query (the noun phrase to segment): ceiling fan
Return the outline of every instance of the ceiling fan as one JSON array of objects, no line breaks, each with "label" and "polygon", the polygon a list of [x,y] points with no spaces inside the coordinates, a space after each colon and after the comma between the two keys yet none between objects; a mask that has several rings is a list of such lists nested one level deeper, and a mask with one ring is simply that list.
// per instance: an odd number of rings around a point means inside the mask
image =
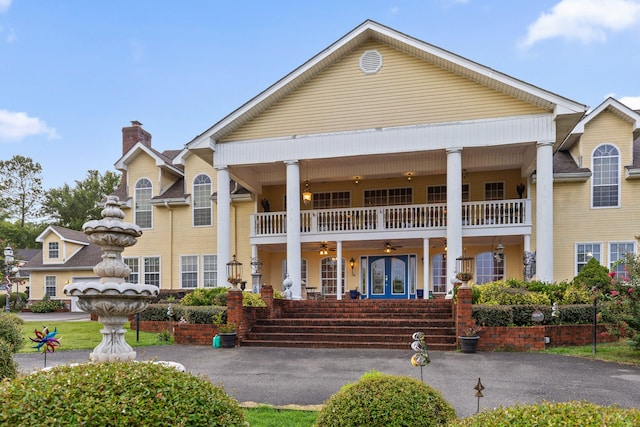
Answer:
[{"label": "ceiling fan", "polygon": [[402,248],[402,246],[393,246],[389,243],[391,242],[386,242],[383,249],[385,253],[390,253],[393,251],[397,250],[398,248]]}]

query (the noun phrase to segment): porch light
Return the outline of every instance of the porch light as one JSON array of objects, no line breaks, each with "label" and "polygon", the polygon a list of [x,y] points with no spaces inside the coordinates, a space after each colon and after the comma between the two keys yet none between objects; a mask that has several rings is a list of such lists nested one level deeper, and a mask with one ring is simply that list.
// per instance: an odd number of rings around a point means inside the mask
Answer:
[{"label": "porch light", "polygon": [[305,181],[305,185],[304,190],[302,194],[303,201],[305,205],[309,205],[311,203],[312,199],[312,193],[310,189],[308,181]]},{"label": "porch light", "polygon": [[227,268],[227,272],[228,282],[235,288],[237,288],[237,284],[242,281],[242,264],[236,258],[235,253],[232,258],[234,258],[230,262],[226,264]]},{"label": "porch light", "polygon": [[465,255],[460,257],[456,258],[457,268],[458,274],[457,272],[456,278],[461,281],[465,284],[473,278],[474,266],[474,258],[466,255],[466,252]]},{"label": "porch light", "polygon": [[319,254],[324,256],[327,255],[328,255],[328,249],[326,245],[324,244],[323,244],[320,249]]},{"label": "porch light", "polygon": [[352,276],[355,276],[354,268],[355,266],[355,260],[352,256],[352,258],[350,258],[349,263],[350,269],[351,267]]}]

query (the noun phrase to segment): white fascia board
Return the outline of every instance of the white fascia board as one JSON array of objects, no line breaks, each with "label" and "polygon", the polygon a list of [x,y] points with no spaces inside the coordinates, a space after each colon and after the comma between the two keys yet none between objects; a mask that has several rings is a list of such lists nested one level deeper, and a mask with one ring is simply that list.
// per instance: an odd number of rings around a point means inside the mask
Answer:
[{"label": "white fascia board", "polygon": [[158,156],[155,152],[141,142],[138,142],[123,156],[114,164],[115,168],[119,170],[126,171],[128,168],[128,163],[134,159],[138,155],[143,152],[150,156],[155,162],[156,166],[168,169],[180,176],[185,175],[182,171]]},{"label": "white fascia board", "polygon": [[244,165],[272,163],[293,159],[312,159],[415,152],[455,148],[495,146],[536,141],[553,141],[555,137],[555,124],[552,113],[536,115],[508,117],[503,118],[388,128],[381,128],[357,131],[241,141],[217,144],[216,164],[225,165]]},{"label": "white fascia board", "polygon": [[631,109],[614,98],[609,97],[579,122],[571,133],[583,134],[585,126],[588,123],[602,112],[609,107],[617,109],[620,112],[628,117],[633,123],[633,131],[637,130],[640,123],[640,114]]}]

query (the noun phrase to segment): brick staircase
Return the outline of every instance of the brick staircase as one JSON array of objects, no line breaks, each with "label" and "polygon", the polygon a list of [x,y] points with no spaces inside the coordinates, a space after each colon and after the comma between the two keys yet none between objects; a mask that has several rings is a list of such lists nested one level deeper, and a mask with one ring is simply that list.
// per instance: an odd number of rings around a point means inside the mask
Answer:
[{"label": "brick staircase", "polygon": [[451,300],[323,300],[317,301],[303,300],[301,301],[284,301],[280,319],[259,319],[241,342],[240,346],[339,348],[410,349],[413,333],[419,331],[424,332],[429,350],[456,350],[455,324],[453,318],[453,306]]}]

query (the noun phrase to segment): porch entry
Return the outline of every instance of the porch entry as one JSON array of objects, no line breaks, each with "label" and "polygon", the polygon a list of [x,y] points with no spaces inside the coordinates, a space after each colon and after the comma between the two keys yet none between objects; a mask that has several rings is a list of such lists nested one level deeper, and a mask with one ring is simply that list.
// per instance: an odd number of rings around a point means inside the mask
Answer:
[{"label": "porch entry", "polygon": [[408,255],[384,255],[380,256],[372,256],[368,257],[367,293],[369,298],[374,299],[407,299],[415,294],[415,258]]}]

